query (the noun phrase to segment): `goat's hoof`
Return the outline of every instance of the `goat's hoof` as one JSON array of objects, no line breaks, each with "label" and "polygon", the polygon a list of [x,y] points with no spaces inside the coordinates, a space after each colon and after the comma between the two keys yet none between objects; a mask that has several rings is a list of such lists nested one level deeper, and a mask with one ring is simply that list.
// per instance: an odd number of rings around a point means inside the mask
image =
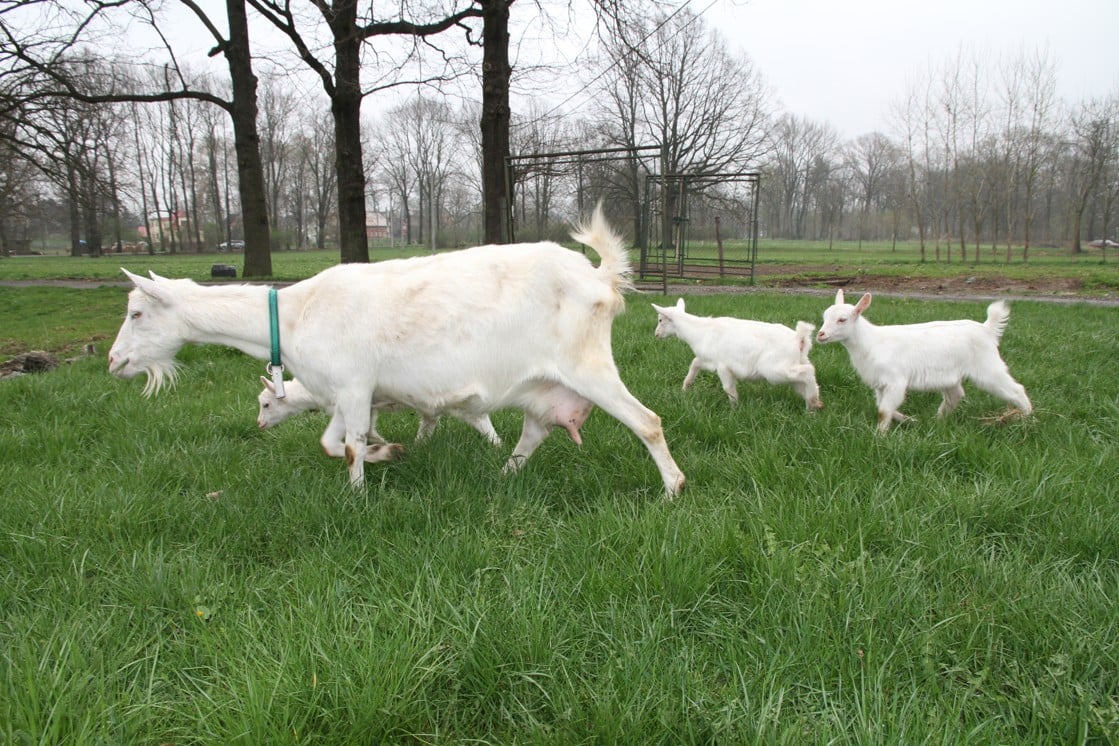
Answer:
[{"label": "goat's hoof", "polygon": [[390,461],[395,460],[404,454],[406,448],[401,444],[385,444],[383,445],[373,445],[368,448],[365,457],[365,461],[372,463]]},{"label": "goat's hoof", "polygon": [[1020,419],[1024,419],[1029,415],[1019,408],[1010,408],[1001,414],[991,417],[982,419],[983,422],[999,425],[1005,424],[1013,420]]}]

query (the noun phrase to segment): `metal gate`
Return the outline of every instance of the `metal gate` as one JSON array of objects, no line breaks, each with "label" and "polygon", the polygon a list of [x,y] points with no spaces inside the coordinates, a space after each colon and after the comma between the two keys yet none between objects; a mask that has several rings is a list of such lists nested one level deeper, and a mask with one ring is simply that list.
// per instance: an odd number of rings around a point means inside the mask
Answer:
[{"label": "metal gate", "polygon": [[[660,146],[636,146],[553,152],[544,152],[505,157],[506,190],[510,200],[504,205],[505,224],[503,228],[504,242],[511,243],[520,240],[564,240],[573,223],[588,216],[595,204],[601,200],[613,225],[637,241],[642,230],[625,230],[621,226],[639,222],[643,203],[640,191],[648,175],[657,172],[662,155]],[[549,227],[555,235],[546,234]]]},{"label": "metal gate", "polygon": [[668,277],[704,279],[727,278],[747,279],[753,284],[757,256],[760,177],[758,172],[652,175],[647,178],[644,207],[644,233],[639,239],[640,257],[639,276],[646,281],[659,279],[666,291]]}]

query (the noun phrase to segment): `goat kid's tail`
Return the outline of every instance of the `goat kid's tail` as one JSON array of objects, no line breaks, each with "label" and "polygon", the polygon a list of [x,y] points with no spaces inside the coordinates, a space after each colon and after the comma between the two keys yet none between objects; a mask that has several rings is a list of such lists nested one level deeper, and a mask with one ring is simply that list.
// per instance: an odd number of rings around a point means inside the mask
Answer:
[{"label": "goat kid's tail", "polygon": [[807,360],[807,357],[812,347],[815,329],[815,325],[804,321],[798,321],[795,330],[795,342],[801,354],[802,360]]},{"label": "goat kid's tail", "polygon": [[1001,300],[991,303],[988,307],[988,314],[984,326],[995,339],[997,345],[1004,332],[1009,320],[1010,310],[1006,302]]},{"label": "goat kid's tail", "polygon": [[600,256],[600,264],[598,270],[604,281],[619,292],[633,288],[631,277],[632,271],[624,241],[606,222],[600,201],[596,207],[589,224],[582,222],[571,235],[573,239],[593,249]]}]

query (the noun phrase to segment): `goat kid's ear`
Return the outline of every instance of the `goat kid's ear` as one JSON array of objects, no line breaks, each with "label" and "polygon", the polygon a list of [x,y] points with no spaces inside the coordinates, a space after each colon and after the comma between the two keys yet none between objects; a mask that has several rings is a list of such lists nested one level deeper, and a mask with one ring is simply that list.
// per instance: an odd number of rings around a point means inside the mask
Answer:
[{"label": "goat kid's ear", "polygon": [[274,385],[270,379],[264,376],[260,376],[260,380],[267,390],[273,393],[275,390]]},{"label": "goat kid's ear", "polygon": [[651,305],[659,316],[663,316],[666,309],[655,304],[650,303]]},{"label": "goat kid's ear", "polygon": [[844,294],[841,288],[836,291],[835,301],[834,301],[836,305],[843,304],[844,302]]},{"label": "goat kid's ear", "polygon": [[871,304],[871,293],[866,293],[859,300],[855,307],[855,314],[862,314]]},{"label": "goat kid's ear", "polygon": [[683,298],[679,298],[676,303],[676,308],[681,311],[685,311],[685,302]]}]

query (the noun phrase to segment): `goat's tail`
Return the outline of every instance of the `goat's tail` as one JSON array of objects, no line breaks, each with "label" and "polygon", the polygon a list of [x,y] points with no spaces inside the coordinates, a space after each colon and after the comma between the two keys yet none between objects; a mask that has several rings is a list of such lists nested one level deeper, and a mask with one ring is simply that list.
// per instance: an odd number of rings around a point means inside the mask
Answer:
[{"label": "goat's tail", "polygon": [[617,291],[632,289],[632,270],[623,238],[610,227],[605,219],[601,200],[596,207],[589,224],[582,222],[571,235],[573,239],[593,249],[600,257],[599,273],[607,283]]},{"label": "goat's tail", "polygon": [[988,307],[988,314],[984,326],[993,337],[997,345],[1004,332],[1009,320],[1010,311],[1009,307],[1005,301],[1000,300],[992,303]]},{"label": "goat's tail", "polygon": [[798,350],[800,351],[802,360],[807,360],[807,357],[812,347],[815,329],[815,325],[804,321],[798,321],[795,330],[795,340]]}]

